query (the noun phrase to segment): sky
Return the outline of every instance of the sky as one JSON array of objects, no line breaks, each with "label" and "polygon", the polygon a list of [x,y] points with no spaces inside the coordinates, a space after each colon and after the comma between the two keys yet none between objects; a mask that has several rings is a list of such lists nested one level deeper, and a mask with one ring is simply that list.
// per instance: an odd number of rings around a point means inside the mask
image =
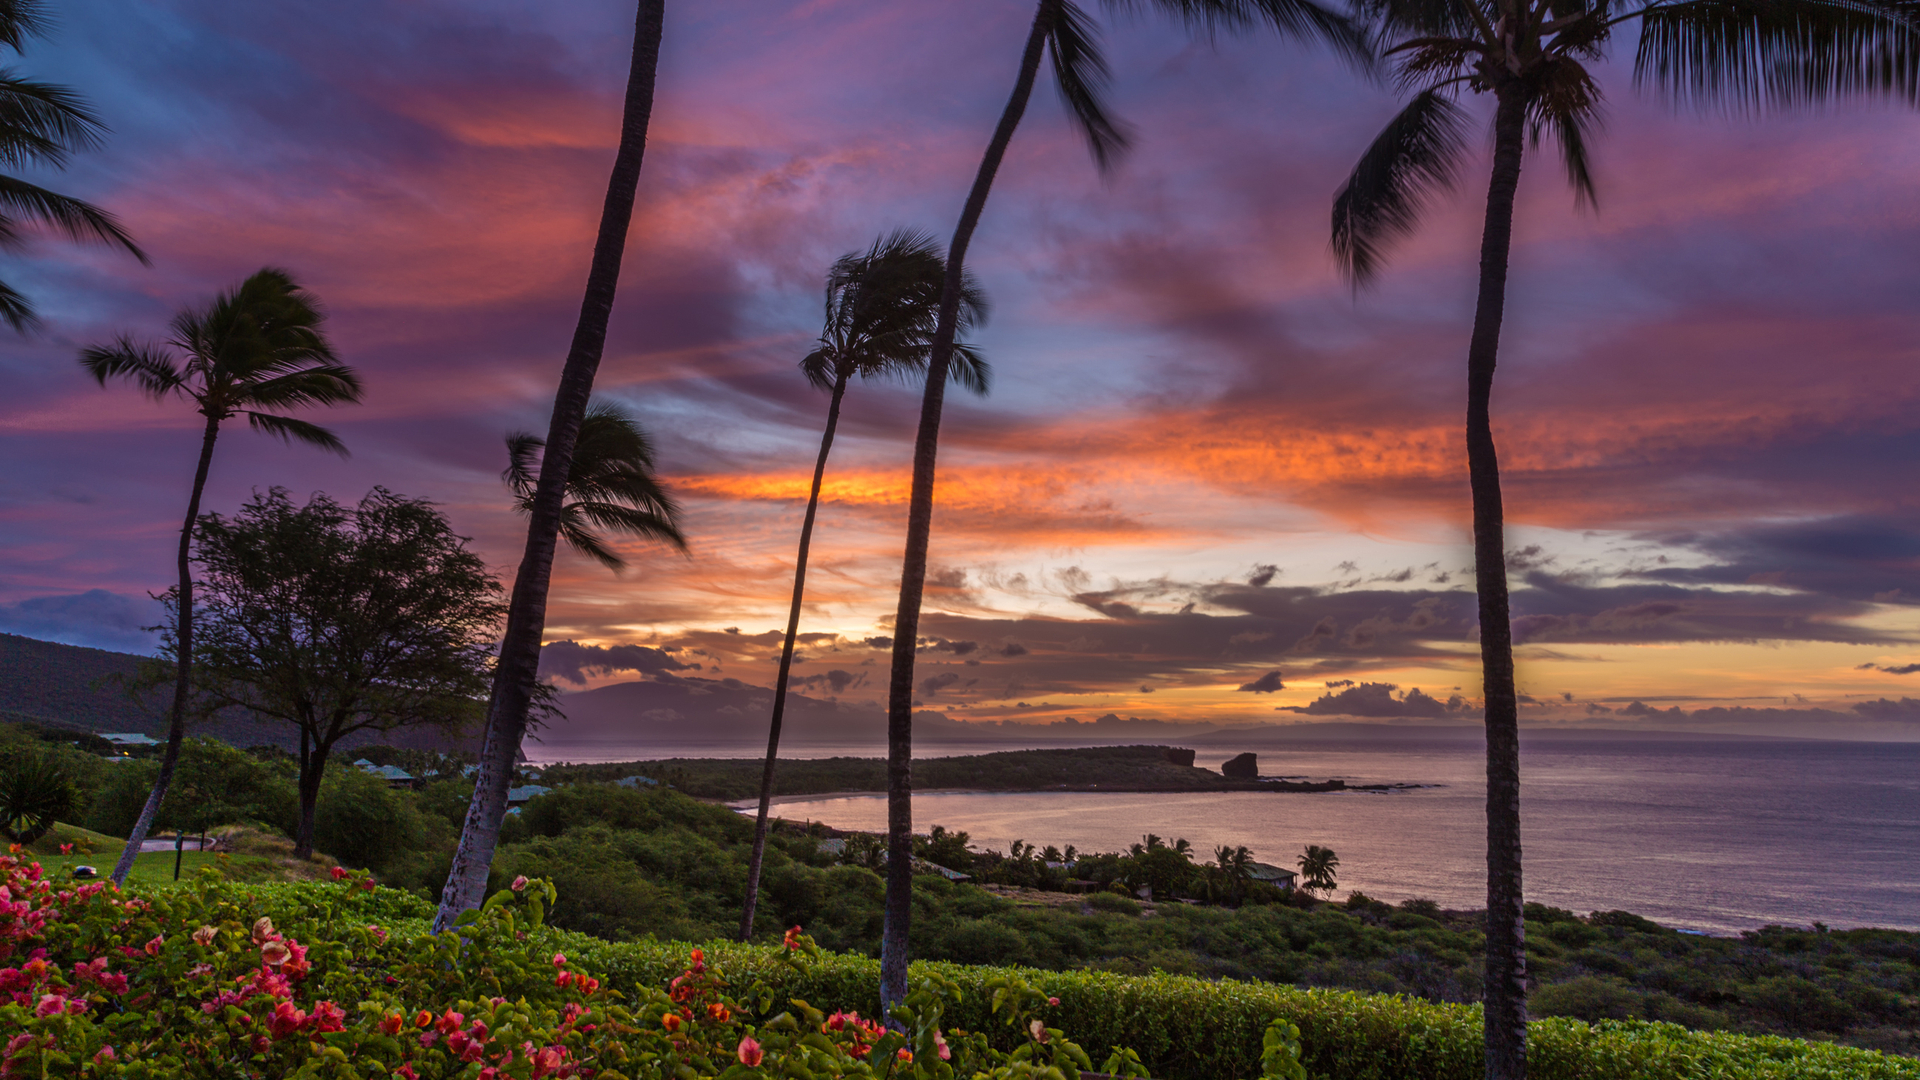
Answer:
[{"label": "sky", "polygon": [[[1482,151],[1367,290],[1342,281],[1327,245],[1332,194],[1397,105],[1395,92],[1319,50],[1264,34],[1206,40],[1151,17],[1103,18],[1117,109],[1132,126],[1134,152],[1103,178],[1044,80],[1002,170],[969,258],[995,305],[976,342],[994,367],[989,397],[948,396],[917,693],[924,706],[965,722],[1128,716],[1180,721],[1474,720],[1479,688],[1463,434],[1464,377],[1487,163]],[[542,431],[575,316],[616,136],[634,13],[628,4],[426,0],[235,3],[60,0],[55,32],[28,44],[20,69],[84,92],[113,133],[63,173],[22,174],[113,210],[154,262],[43,237],[0,257],[0,278],[31,296],[46,321],[39,333],[0,337],[0,630],[104,648],[149,651],[198,448],[194,414],[84,377],[77,351],[120,334],[162,339],[168,318],[267,265],[287,268],[326,304],[331,338],[367,384],[365,404],[313,413],[351,448],[345,461],[233,427],[220,439],[205,507],[227,514],[268,486],[355,500],[374,486],[434,500],[504,578],[525,539],[499,480],[507,431]],[[1723,727],[1783,734],[1920,739],[1920,305],[1920,117],[1879,101],[1765,119],[1677,110],[1632,86],[1630,32],[1600,70],[1609,103],[1597,154],[1598,210],[1578,209],[1552,153],[1529,154],[1521,183],[1495,418],[1504,472],[1520,683],[1530,723]],[[624,576],[568,554],[557,565],[546,640],[577,643],[551,671],[569,689],[651,677],[771,679],[825,400],[796,370],[819,330],[822,276],[831,260],[900,225],[948,234],[1011,82],[1031,9],[1013,1],[711,0],[669,5],[649,148],[598,392],[641,416],[684,509],[689,555],[628,541]],[[796,672],[808,694],[859,704],[884,699],[918,387],[880,382],[851,388],[825,486]]]}]

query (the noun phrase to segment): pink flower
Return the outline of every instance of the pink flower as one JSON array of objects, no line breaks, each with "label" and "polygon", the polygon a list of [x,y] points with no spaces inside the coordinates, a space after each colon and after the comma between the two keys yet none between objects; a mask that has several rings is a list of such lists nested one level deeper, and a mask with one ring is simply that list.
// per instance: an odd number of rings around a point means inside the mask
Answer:
[{"label": "pink flower", "polygon": [[72,843],[63,843],[59,845],[60,854],[64,855],[71,854],[74,846]]},{"label": "pink flower", "polygon": [[117,1054],[111,1045],[101,1046],[101,1048],[93,1057],[93,1061],[97,1064],[104,1065],[112,1062],[117,1059]]},{"label": "pink flower", "polygon": [[411,1064],[404,1063],[394,1069],[392,1075],[403,1077],[406,1080],[419,1080]]},{"label": "pink flower", "polygon": [[361,888],[366,891],[372,891],[377,887],[375,882],[370,876],[360,882]]},{"label": "pink flower", "polygon": [[309,1017],[304,1011],[300,1010],[290,1002],[282,1001],[275,1008],[268,1021],[269,1033],[276,1039],[284,1038],[297,1032],[307,1024]]},{"label": "pink flower", "polygon": [[261,947],[262,962],[269,966],[276,967],[285,963],[292,955],[291,950],[286,944],[280,941],[269,941]]},{"label": "pink flower", "polygon": [[555,953],[552,959],[552,963],[557,969],[566,966],[567,960],[563,953]]},{"label": "pink flower", "polygon": [[35,1010],[35,1015],[42,1018],[59,1015],[67,1010],[69,999],[57,993],[49,993],[41,996]]},{"label": "pink flower", "polygon": [[511,890],[517,893],[524,891],[528,883],[528,878],[524,875],[520,875],[515,878],[510,886]]},{"label": "pink flower", "polygon": [[1050,996],[1047,1000],[1047,1004],[1050,1006],[1057,1006],[1061,1003],[1059,998]]},{"label": "pink flower", "polygon": [[934,1035],[934,1040],[941,1060],[950,1060],[951,1056],[951,1050],[942,1033],[936,1031]]},{"label": "pink flower", "polygon": [[316,1004],[311,1017],[312,1024],[317,1032],[324,1033],[336,1032],[344,1030],[345,1012],[332,1001],[321,1001]]},{"label": "pink flower", "polygon": [[750,1036],[743,1036],[736,1049],[738,1060],[743,1064],[749,1067],[756,1067],[761,1064],[763,1057],[761,1045]]}]

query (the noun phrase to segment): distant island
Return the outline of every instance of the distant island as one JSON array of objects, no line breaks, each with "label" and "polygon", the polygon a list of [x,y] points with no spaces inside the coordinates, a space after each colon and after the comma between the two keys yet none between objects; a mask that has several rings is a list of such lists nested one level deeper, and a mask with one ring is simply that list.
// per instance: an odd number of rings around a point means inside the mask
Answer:
[{"label": "distant island", "polygon": [[[915,790],[954,789],[1005,792],[1079,791],[1092,792],[1282,792],[1389,791],[1425,786],[1411,783],[1350,785],[1339,779],[1319,780],[1260,779],[1255,754],[1242,754],[1224,764],[1221,772],[1195,766],[1195,750],[1167,746],[1136,745],[1128,746],[1023,750],[914,760]],[[759,758],[679,758],[663,760],[549,767],[545,774],[549,782],[611,782],[637,775],[664,782],[693,797],[731,801],[757,797],[763,760]],[[775,797],[785,797],[885,791],[887,762],[882,758],[834,758],[781,760],[776,773]]]}]

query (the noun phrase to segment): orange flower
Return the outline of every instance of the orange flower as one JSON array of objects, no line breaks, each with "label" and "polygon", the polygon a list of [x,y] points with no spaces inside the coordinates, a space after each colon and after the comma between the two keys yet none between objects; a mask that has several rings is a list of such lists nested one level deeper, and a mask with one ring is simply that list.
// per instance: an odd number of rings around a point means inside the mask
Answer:
[{"label": "orange flower", "polygon": [[724,1003],[714,1002],[707,1007],[709,1018],[717,1022],[725,1023],[731,1019],[732,1013]]},{"label": "orange flower", "polygon": [[675,1032],[679,1030],[683,1023],[682,1018],[679,1014],[670,1012],[662,1015],[661,1022],[664,1028],[669,1032]]},{"label": "orange flower", "polygon": [[404,1015],[397,1013],[390,1013],[383,1017],[378,1027],[384,1034],[397,1036],[404,1026],[405,1020]]},{"label": "orange flower", "polygon": [[415,1026],[423,1029],[429,1027],[433,1022],[433,1016],[429,1011],[421,1010],[416,1015],[414,1019]]},{"label": "orange flower", "polygon": [[908,1063],[913,1062],[913,1053],[908,1049],[903,1047],[896,1052],[898,1060]]}]

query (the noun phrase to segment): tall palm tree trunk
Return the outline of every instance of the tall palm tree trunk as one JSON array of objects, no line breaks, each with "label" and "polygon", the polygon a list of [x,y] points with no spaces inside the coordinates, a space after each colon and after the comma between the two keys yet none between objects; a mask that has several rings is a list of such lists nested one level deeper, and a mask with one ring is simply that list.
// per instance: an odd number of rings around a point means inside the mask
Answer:
[{"label": "tall palm tree trunk", "polygon": [[1526,1069],[1526,1000],[1516,692],[1504,553],[1503,516],[1497,457],[1490,417],[1490,401],[1504,307],[1514,204],[1522,161],[1526,102],[1519,86],[1510,84],[1498,89],[1494,157],[1484,226],[1479,293],[1468,358],[1469,378],[1466,433],[1473,504],[1476,584],[1483,669],[1487,755],[1488,898],[1484,1008],[1484,1046],[1488,1080],[1523,1080]]},{"label": "tall palm tree trunk", "polygon": [[768,747],[760,788],[755,831],[751,852],[739,936],[742,942],[751,940],[769,820],[769,809],[784,714],[784,705],[802,605],[810,545],[825,468],[835,433],[849,373],[844,369],[838,373],[833,389],[824,433],[817,460],[799,542],[789,619],[774,691]]},{"label": "tall palm tree trunk", "polygon": [[191,565],[191,543],[217,437],[220,420],[209,415],[203,434],[203,441],[179,545],[177,559],[178,580],[176,626],[176,675],[167,742],[156,781],[137,819],[111,876],[116,886],[123,885],[148,834],[166,794],[177,763],[184,738],[187,706],[191,691],[193,592]]},{"label": "tall palm tree trunk", "polygon": [[435,930],[447,929],[460,912],[479,906],[483,896],[506,807],[506,797],[536,683],[547,598],[568,471],[605,342],[641,168],[654,91],[666,0],[639,0],[619,148],[611,174],[579,319],[557,392],[529,522],[527,546],[516,576],[490,699],[486,735],[474,793],[435,920]]},{"label": "tall palm tree trunk", "polygon": [[1041,0],[1026,44],[1016,84],[984,156],[950,244],[935,337],[930,352],[921,417],[916,438],[907,535],[896,620],[888,703],[888,856],[881,970],[881,996],[884,1014],[906,997],[909,957],[908,932],[911,915],[911,733],[914,668],[918,621],[926,577],[939,427],[963,289],[965,257],[1005,152],[1029,102],[1056,11],[1051,0]]}]

